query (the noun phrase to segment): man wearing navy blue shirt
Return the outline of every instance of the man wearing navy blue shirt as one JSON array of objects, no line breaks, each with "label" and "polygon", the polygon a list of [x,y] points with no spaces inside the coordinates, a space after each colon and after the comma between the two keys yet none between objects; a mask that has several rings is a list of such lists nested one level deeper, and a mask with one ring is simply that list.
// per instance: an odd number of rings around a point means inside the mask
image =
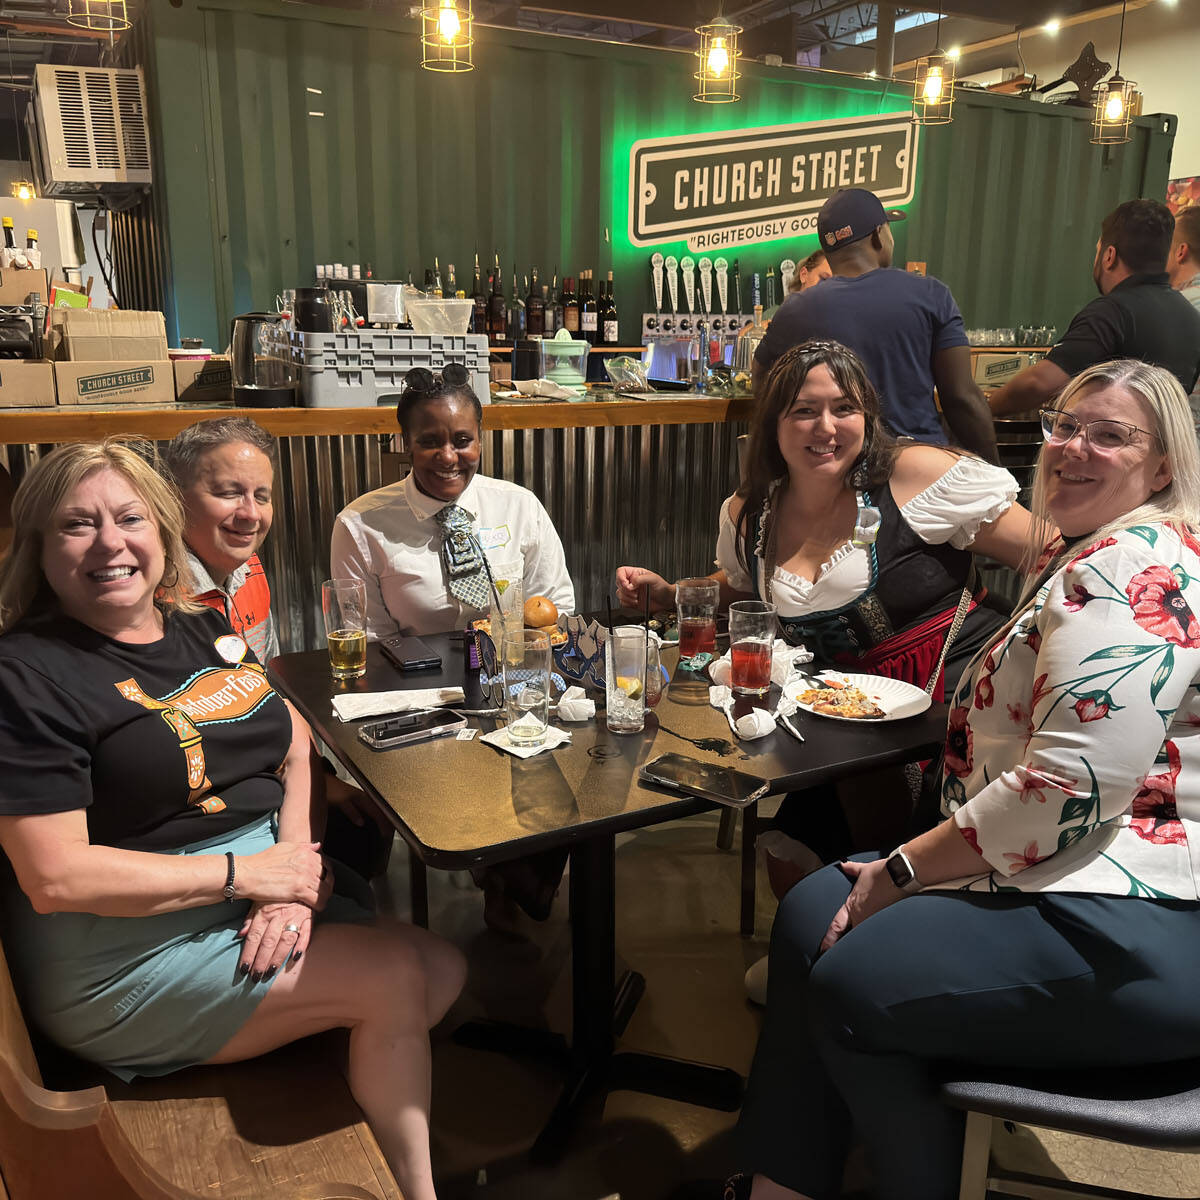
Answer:
[{"label": "man wearing navy blue shirt", "polygon": [[905,218],[901,211],[885,211],[877,196],[863,189],[845,189],[830,196],[818,215],[818,237],[834,274],[816,288],[789,296],[772,319],[755,355],[755,394],[772,365],[790,347],[810,339],[834,340],[851,348],[861,358],[880,397],[883,413],[892,431],[928,443],[945,444],[947,440],[934,398],[935,386],[947,424],[961,446],[995,463],[996,446],[990,413],[971,373],[970,352],[961,316],[951,292],[941,281],[891,268],[894,244],[888,223]]},{"label": "man wearing navy blue shirt", "polygon": [[989,404],[996,417],[1049,406],[1070,379],[1091,365],[1115,359],[1133,358],[1171,370],[1187,393],[1192,390],[1200,370],[1200,314],[1170,283],[1166,263],[1174,232],[1174,219],[1166,205],[1146,198],[1124,202],[1104,219],[1092,272],[1100,296],[1078,312],[1060,341],[1042,358],[989,396]]}]

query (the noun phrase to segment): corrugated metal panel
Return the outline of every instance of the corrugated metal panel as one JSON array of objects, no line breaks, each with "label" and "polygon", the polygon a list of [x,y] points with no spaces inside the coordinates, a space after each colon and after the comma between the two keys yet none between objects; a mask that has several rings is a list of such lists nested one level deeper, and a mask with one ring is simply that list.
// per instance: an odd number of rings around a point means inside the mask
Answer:
[{"label": "corrugated metal panel", "polygon": [[[602,611],[619,564],[647,565],[672,578],[711,570],[720,502],[736,486],[736,435],[746,429],[741,423],[490,432],[486,434],[481,471],[528,487],[542,498],[562,540],[580,611]],[[285,652],[324,644],[319,585],[329,576],[329,542],[335,515],[357,496],[382,485],[380,451],[391,442],[387,437],[357,436],[280,438],[273,527],[260,555],[272,589],[272,602]],[[9,445],[4,449],[12,476],[19,481],[33,461],[53,447]]]},{"label": "corrugated metal panel", "polygon": [[[747,65],[743,103],[709,107],[692,102],[691,56],[490,29],[478,31],[474,73],[442,77],[419,70],[415,20],[253,0],[197,0],[179,8],[153,0],[153,63],[175,294],[180,330],[223,345],[230,315],[267,306],[280,288],[310,281],[316,262],[372,263],[381,278],[453,260],[467,289],[474,250],[486,261],[499,246],[507,291],[514,259],[522,275],[536,261],[543,274],[615,269],[623,337],[631,338],[649,301],[647,251],[626,245],[628,150],[635,138],[906,110],[906,90],[872,81]],[[897,229],[897,259],[921,259],[956,292],[968,325],[1055,324],[1060,328],[1091,295],[1091,252],[1102,216],[1123,198],[1164,195],[1172,133],[1143,118],[1131,144],[1106,151],[1090,145],[1086,112],[964,91],[951,126],[923,131],[912,219]],[[816,245],[811,238],[742,250],[743,275]]]}]

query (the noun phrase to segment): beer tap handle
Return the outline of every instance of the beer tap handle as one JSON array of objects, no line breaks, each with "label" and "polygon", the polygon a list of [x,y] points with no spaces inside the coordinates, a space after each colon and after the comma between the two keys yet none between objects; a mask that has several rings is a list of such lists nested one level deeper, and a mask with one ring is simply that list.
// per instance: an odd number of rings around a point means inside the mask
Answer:
[{"label": "beer tap handle", "polygon": [[742,303],[741,284],[739,260],[735,259],[732,266],[732,275],[734,288],[735,302],[735,312],[739,317],[743,310]]},{"label": "beer tap handle", "polygon": [[662,293],[663,289],[662,272],[664,261],[663,255],[656,251],[650,258],[652,285],[655,301],[656,314],[661,314],[662,308]]},{"label": "beer tap handle", "polygon": [[713,312],[712,297],[712,274],[713,264],[711,259],[703,256],[699,261],[699,266],[701,289],[701,296],[704,314],[708,316]]},{"label": "beer tap handle", "polygon": [[671,313],[678,313],[679,309],[678,300],[678,277],[677,273],[678,261],[675,255],[665,257],[665,266],[667,285],[670,301]]}]

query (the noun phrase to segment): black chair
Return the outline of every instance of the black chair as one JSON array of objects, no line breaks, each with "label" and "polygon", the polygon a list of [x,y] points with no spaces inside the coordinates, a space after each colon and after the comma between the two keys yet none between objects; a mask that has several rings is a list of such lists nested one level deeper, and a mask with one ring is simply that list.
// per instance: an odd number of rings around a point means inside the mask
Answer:
[{"label": "black chair", "polygon": [[942,1086],[943,1101],[967,1113],[959,1200],[982,1200],[992,1194],[1024,1196],[1034,1200],[1135,1197],[1154,1198],[1152,1190],[1123,1191],[990,1169],[992,1117],[1148,1149],[1183,1152],[1200,1150],[1200,1059],[1140,1067],[1084,1071],[992,1071],[947,1079]]}]

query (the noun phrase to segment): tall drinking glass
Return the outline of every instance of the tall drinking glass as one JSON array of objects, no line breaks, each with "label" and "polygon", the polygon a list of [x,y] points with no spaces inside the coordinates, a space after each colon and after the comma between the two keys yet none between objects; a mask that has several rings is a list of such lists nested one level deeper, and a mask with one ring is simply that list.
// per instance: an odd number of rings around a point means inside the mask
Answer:
[{"label": "tall drinking glass", "polygon": [[514,560],[492,564],[492,572],[497,594],[492,597],[490,608],[490,618],[493,640],[499,650],[503,635],[506,631],[519,632],[523,627],[524,598],[523,593],[523,556],[518,555]]},{"label": "tall drinking glass", "polygon": [[700,654],[715,655],[716,615],[719,598],[719,583],[712,578],[692,578],[681,580],[677,585],[676,596],[679,632],[679,654],[681,659],[691,659]]},{"label": "tall drinking glass", "polygon": [[646,648],[645,705],[648,709],[656,707],[661,697],[664,684],[661,667],[660,648],[659,638],[652,631],[648,637]]},{"label": "tall drinking glass", "polygon": [[771,681],[772,654],[776,625],[776,609],[774,605],[758,601],[739,601],[731,604],[729,610],[729,628],[732,669],[731,687],[735,694],[764,696],[768,691]]},{"label": "tall drinking glass", "polygon": [[361,678],[366,672],[366,648],[365,617],[366,599],[365,586],[362,581],[350,579],[330,579],[322,583],[322,606],[333,678],[340,680]]},{"label": "tall drinking glass", "polygon": [[606,692],[607,726],[610,731],[618,733],[640,733],[644,727],[645,709],[645,680],[647,660],[647,634],[641,626],[626,626],[611,630],[606,645]]},{"label": "tall drinking glass", "polygon": [[509,628],[502,636],[502,664],[508,737],[514,745],[528,747],[539,746],[546,740],[551,686],[551,652],[549,636],[540,631]]}]

